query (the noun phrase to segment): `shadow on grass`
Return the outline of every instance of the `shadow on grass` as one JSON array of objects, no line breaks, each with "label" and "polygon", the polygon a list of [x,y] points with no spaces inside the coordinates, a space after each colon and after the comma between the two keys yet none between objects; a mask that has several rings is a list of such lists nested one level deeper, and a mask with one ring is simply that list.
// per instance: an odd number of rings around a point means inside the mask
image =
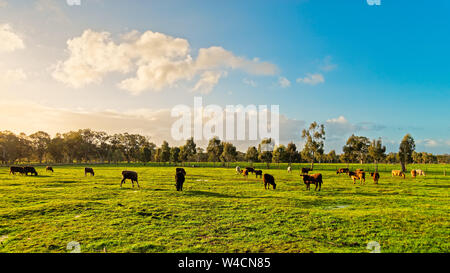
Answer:
[{"label": "shadow on grass", "polygon": [[53,181],[52,184],[69,184],[76,183],[80,183],[80,181],[77,181],[70,180],[66,181]]},{"label": "shadow on grass", "polygon": [[419,187],[428,188],[442,188],[446,189],[450,188],[450,185],[422,185]]},{"label": "shadow on grass", "polygon": [[186,196],[187,195],[200,196],[214,197],[223,198],[243,198],[243,196],[238,196],[223,194],[214,192],[200,191],[185,191]]}]

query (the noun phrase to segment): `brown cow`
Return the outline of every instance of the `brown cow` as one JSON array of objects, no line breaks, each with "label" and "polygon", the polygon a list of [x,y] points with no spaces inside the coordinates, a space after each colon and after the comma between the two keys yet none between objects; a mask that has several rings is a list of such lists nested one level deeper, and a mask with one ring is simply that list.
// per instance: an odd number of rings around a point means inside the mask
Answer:
[{"label": "brown cow", "polygon": [[402,176],[405,180],[405,175],[403,171],[399,170],[392,170],[392,177],[397,176]]},{"label": "brown cow", "polygon": [[46,171],[51,171],[53,173],[54,172],[53,167],[49,166],[47,166],[46,169]]},{"label": "brown cow", "polygon": [[412,178],[416,178],[417,174],[416,170],[411,170],[411,174]]},{"label": "brown cow", "polygon": [[249,172],[246,168],[242,173],[244,177],[248,178],[248,174]]},{"label": "brown cow", "polygon": [[375,184],[379,184],[378,183],[380,176],[378,172],[374,172],[370,173],[370,174],[373,179]]},{"label": "brown cow", "polygon": [[336,173],[336,174],[347,173],[349,172],[349,168],[341,168],[337,170]]},{"label": "brown cow", "polygon": [[303,180],[306,185],[306,188],[309,192],[310,188],[310,184],[314,184],[316,185],[315,190],[321,191],[321,186],[323,182],[322,178],[322,174],[318,173],[317,174],[305,175],[300,175],[303,176]]},{"label": "brown cow", "polygon": [[271,184],[274,190],[276,189],[276,185],[275,180],[273,176],[269,174],[264,174],[263,179],[264,185],[266,190],[269,189]]},{"label": "brown cow", "polygon": [[262,170],[255,170],[256,179],[257,177],[258,179],[258,175],[261,179],[263,174]]},{"label": "brown cow", "polygon": [[365,172],[353,172],[351,171],[348,173],[352,180],[353,180],[353,184],[357,183],[356,182],[356,179],[359,179],[360,180],[360,184],[365,183]]},{"label": "brown cow", "polygon": [[140,187],[138,181],[138,174],[136,172],[132,171],[123,171],[122,174],[123,178],[120,185],[122,188],[122,184],[125,183],[126,179],[127,179],[131,180],[132,184],[133,189],[134,187],[134,182],[136,182],[139,189]]}]

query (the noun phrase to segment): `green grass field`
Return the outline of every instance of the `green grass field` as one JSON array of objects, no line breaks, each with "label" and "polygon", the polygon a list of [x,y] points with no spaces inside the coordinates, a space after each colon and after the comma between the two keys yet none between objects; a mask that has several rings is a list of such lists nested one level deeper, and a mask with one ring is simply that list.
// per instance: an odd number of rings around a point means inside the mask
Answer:
[{"label": "green grass field", "polygon": [[[366,247],[371,240],[381,244],[381,252],[450,252],[449,198],[450,176],[443,176],[442,165],[415,166],[427,171],[427,176],[414,179],[408,173],[406,179],[391,177],[390,170],[400,168],[392,165],[380,165],[381,177],[378,186],[368,177],[365,185],[354,184],[347,175],[336,175],[334,169],[346,166],[341,164],[316,165],[317,171],[324,175],[324,183],[321,192],[306,191],[296,166],[291,174],[287,173],[284,164],[278,169],[262,170],[276,176],[277,190],[264,190],[262,180],[250,175],[248,179],[236,174],[233,168],[185,168],[188,174],[183,192],[176,192],[174,184],[175,167],[146,167],[139,165],[103,165],[95,167],[96,177],[84,177],[84,166],[55,166],[55,173],[46,173],[43,167],[38,167],[39,177],[13,176],[5,166],[0,169],[0,252],[67,252],[67,244],[72,241],[80,242],[82,252],[142,252],[362,252],[371,252]],[[138,171],[140,178],[141,189],[132,188],[129,181],[120,189],[121,171],[125,169]],[[374,168],[370,166],[354,165],[352,169],[359,167]]]}]

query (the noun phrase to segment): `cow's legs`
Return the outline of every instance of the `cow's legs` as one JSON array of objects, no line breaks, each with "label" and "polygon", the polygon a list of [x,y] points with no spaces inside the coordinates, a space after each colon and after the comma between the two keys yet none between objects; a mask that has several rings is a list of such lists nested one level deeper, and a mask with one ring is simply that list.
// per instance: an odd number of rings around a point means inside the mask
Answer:
[{"label": "cow's legs", "polygon": [[125,182],[125,178],[123,178],[121,182],[120,188],[121,186],[122,188],[122,184]]},{"label": "cow's legs", "polygon": [[136,182],[139,189],[140,187],[137,179]]}]

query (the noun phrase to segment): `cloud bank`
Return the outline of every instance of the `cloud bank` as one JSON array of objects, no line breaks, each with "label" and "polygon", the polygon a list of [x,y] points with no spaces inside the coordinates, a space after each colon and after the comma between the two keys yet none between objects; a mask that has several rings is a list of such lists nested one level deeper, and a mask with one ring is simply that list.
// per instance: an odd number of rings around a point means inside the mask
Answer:
[{"label": "cloud bank", "polygon": [[134,94],[139,94],[147,90],[160,91],[164,88],[173,86],[180,82],[197,80],[192,90],[201,93],[209,93],[219,81],[220,78],[227,75],[227,70],[239,70],[245,73],[255,75],[274,75],[277,71],[277,67],[273,64],[266,62],[262,62],[258,59],[249,59],[237,56],[221,47],[216,46],[199,49],[197,58],[192,57],[189,43],[186,39],[173,37],[162,33],[147,31],[141,34],[135,30],[122,36],[120,41],[116,43],[108,32],[98,32],[88,29],[80,36],[67,41],[67,51],[69,56],[66,60],[58,62],[55,66],[52,74],[55,79],[77,89],[89,84],[100,83],[109,73],[119,73],[127,76],[117,86]]},{"label": "cloud bank", "polygon": [[25,45],[22,39],[18,34],[13,31],[12,27],[8,24],[0,24],[0,53],[7,52],[12,52],[19,49],[24,49]]}]

